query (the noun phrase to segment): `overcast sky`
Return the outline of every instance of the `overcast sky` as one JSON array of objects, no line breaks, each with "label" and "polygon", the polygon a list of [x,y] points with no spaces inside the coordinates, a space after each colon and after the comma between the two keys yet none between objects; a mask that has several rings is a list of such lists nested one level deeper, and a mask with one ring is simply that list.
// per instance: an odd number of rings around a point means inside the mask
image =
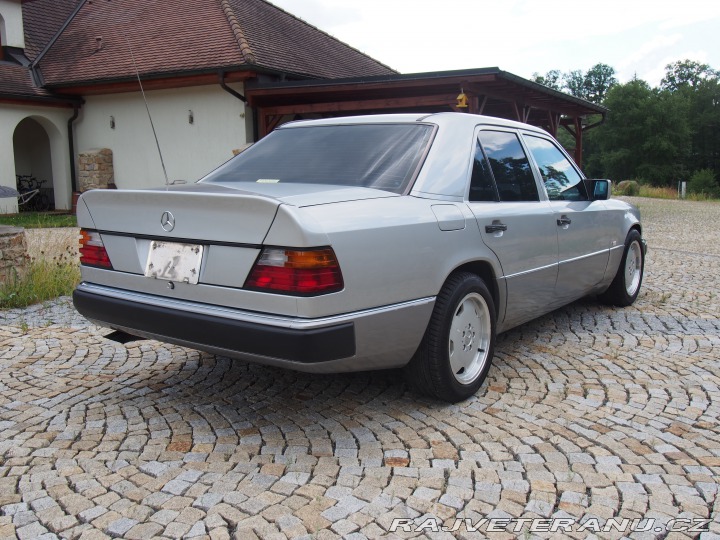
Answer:
[{"label": "overcast sky", "polygon": [[661,81],[666,63],[688,58],[720,69],[720,3],[716,0],[606,0],[594,2],[566,0],[270,0],[275,4],[402,73],[489,67],[494,66],[529,79],[535,71],[543,74],[553,68],[564,72],[574,69],[586,70],[599,62],[613,66],[621,83],[636,75],[654,86]]}]

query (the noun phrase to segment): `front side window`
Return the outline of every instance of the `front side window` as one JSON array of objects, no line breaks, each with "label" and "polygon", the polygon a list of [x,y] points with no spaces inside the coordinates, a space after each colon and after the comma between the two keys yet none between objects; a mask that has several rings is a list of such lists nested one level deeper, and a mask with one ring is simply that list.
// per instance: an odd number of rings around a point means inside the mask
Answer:
[{"label": "front side window", "polygon": [[220,183],[251,182],[256,183],[304,183],[374,188],[402,194],[415,176],[432,138],[433,130],[432,126],[421,124],[354,124],[347,125],[313,126],[278,129],[202,179],[201,182]]},{"label": "front side window", "polygon": [[499,197],[501,201],[539,201],[538,189],[527,157],[522,147],[518,137],[515,133],[495,131],[481,131],[478,136],[487,156],[497,187]]},{"label": "front side window", "polygon": [[555,144],[546,139],[525,134],[524,139],[539,169],[550,200],[584,201],[588,199],[585,187],[581,176]]}]

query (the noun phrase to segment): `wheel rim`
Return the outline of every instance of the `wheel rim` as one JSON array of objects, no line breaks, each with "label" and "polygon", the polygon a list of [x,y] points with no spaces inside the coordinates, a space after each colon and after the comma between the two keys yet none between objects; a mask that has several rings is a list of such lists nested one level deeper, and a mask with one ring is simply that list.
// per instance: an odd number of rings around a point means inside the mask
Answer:
[{"label": "wheel rim", "polygon": [[625,277],[626,291],[629,296],[634,296],[637,292],[639,287],[642,274],[642,254],[641,247],[638,241],[633,241],[628,248],[625,267]]},{"label": "wheel rim", "polygon": [[488,306],[483,297],[477,293],[468,293],[458,305],[453,316],[450,329],[448,344],[448,351],[451,370],[456,380],[462,384],[470,384],[477,378],[484,369],[488,361],[491,336],[491,320]]}]

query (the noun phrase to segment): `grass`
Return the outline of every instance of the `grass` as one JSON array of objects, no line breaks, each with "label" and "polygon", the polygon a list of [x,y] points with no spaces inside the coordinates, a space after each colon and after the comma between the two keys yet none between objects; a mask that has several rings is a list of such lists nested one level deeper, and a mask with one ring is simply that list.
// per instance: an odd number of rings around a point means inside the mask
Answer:
[{"label": "grass", "polygon": [[[679,200],[677,189],[670,187],[657,187],[640,184],[638,196],[639,197],[673,200]],[[709,201],[718,200],[712,198],[705,194],[701,194],[687,193],[684,200],[695,201]],[[621,196],[624,194],[620,193],[617,195]]]},{"label": "grass", "polygon": [[26,228],[45,228],[68,227],[77,227],[77,222],[76,218],[73,214],[63,213],[37,212],[23,212],[15,214],[0,214],[0,225],[8,225]]},{"label": "grass", "polygon": [[655,187],[647,185],[639,185],[639,192],[638,196],[643,197],[665,199],[678,199],[678,193],[676,189],[669,187]]},{"label": "grass", "polygon": [[70,294],[80,281],[80,272],[77,252],[76,235],[62,231],[35,231],[32,238],[28,238],[29,264],[26,272],[20,275],[16,274],[0,284],[0,309],[20,308]]},{"label": "grass", "polygon": [[80,281],[80,272],[78,263],[66,261],[52,261],[41,259],[31,262],[29,270],[25,276],[16,276],[0,286],[0,309],[19,308],[70,294]]}]

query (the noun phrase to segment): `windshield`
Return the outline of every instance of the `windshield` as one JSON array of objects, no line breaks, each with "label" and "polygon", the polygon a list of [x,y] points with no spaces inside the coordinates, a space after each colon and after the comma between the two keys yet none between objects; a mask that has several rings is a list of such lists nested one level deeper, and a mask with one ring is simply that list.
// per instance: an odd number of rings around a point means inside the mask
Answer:
[{"label": "windshield", "polygon": [[258,183],[306,183],[375,188],[399,193],[403,192],[415,175],[432,135],[433,127],[421,124],[357,124],[351,125],[313,126],[278,129],[201,180],[202,182],[219,183],[249,182]]}]

